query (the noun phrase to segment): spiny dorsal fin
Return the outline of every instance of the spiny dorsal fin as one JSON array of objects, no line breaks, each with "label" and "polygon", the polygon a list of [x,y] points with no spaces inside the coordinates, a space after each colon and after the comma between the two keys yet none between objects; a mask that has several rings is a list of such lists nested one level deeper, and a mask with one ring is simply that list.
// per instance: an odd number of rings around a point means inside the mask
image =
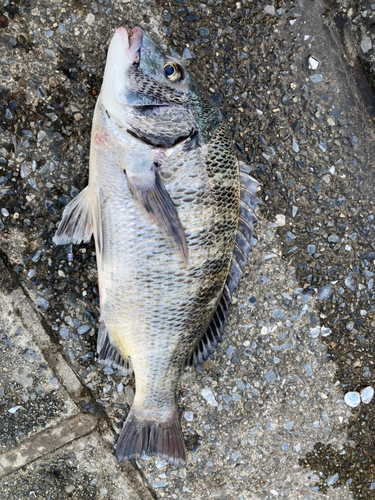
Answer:
[{"label": "spiny dorsal fin", "polygon": [[221,340],[223,331],[229,315],[229,308],[231,301],[232,294],[237,287],[241,278],[251,250],[250,242],[254,229],[254,225],[257,219],[254,213],[258,205],[263,203],[256,196],[256,192],[260,184],[249,175],[253,168],[241,162],[240,163],[240,184],[241,182],[239,217],[235,246],[229,271],[219,304],[211,321],[206,331],[198,340],[186,363],[187,366],[195,366],[205,361],[213,352]]},{"label": "spiny dorsal fin", "polygon": [[98,331],[97,350],[99,356],[97,360],[99,364],[113,368],[118,369],[123,376],[130,375],[133,371],[131,365],[130,360],[126,359],[119,354],[116,349],[111,343],[108,334],[108,332],[103,321],[102,322]]}]

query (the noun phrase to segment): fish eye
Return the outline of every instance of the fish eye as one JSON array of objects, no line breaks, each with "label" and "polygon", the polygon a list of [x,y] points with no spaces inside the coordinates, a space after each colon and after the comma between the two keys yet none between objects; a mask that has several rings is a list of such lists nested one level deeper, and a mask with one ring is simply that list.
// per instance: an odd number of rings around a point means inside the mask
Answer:
[{"label": "fish eye", "polygon": [[165,77],[171,81],[173,82],[177,82],[183,79],[183,72],[181,67],[177,64],[173,62],[169,62],[165,64],[164,64],[163,68]]}]

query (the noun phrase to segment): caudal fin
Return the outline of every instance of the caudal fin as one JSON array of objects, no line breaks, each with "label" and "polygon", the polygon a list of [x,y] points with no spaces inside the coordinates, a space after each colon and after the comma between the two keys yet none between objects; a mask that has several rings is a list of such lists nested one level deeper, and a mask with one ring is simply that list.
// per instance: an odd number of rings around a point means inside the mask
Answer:
[{"label": "caudal fin", "polygon": [[132,407],[127,419],[124,424],[121,434],[115,446],[116,453],[116,457],[119,463],[124,460],[131,459],[140,458],[144,451],[147,456],[152,456],[156,455],[165,460],[173,466],[186,465],[186,451],[179,418],[177,410],[169,420],[157,422],[143,420],[137,416]]}]

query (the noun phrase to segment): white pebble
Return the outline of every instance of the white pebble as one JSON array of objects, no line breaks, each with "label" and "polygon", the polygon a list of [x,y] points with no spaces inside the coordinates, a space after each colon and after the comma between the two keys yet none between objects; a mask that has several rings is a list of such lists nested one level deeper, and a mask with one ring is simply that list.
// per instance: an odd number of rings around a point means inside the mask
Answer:
[{"label": "white pebble", "polygon": [[321,331],[321,327],[319,326],[317,327],[316,327],[310,331],[310,334],[312,338],[315,338],[319,336],[317,335],[319,335]]},{"label": "white pebble", "polygon": [[370,386],[368,386],[361,391],[361,399],[363,403],[368,404],[369,404],[372,399],[374,395],[374,389]]},{"label": "white pebble", "polygon": [[218,406],[218,404],[210,388],[206,388],[201,390],[201,394],[206,401],[212,406]]},{"label": "white pebble", "polygon": [[354,391],[353,392],[349,392],[346,394],[345,395],[344,400],[347,405],[354,408],[355,407],[356,407],[360,404],[361,400],[360,394],[358,392]]}]

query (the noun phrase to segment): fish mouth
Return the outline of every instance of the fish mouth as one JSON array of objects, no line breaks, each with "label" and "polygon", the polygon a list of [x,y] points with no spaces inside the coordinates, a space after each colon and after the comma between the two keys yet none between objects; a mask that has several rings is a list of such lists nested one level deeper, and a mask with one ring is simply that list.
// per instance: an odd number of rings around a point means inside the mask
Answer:
[{"label": "fish mouth", "polygon": [[143,30],[139,27],[136,26],[132,29],[129,38],[127,30],[123,27],[119,27],[117,30],[122,42],[124,51],[125,51],[127,56],[133,61],[133,64],[139,64],[140,60],[141,49],[143,40]]}]

